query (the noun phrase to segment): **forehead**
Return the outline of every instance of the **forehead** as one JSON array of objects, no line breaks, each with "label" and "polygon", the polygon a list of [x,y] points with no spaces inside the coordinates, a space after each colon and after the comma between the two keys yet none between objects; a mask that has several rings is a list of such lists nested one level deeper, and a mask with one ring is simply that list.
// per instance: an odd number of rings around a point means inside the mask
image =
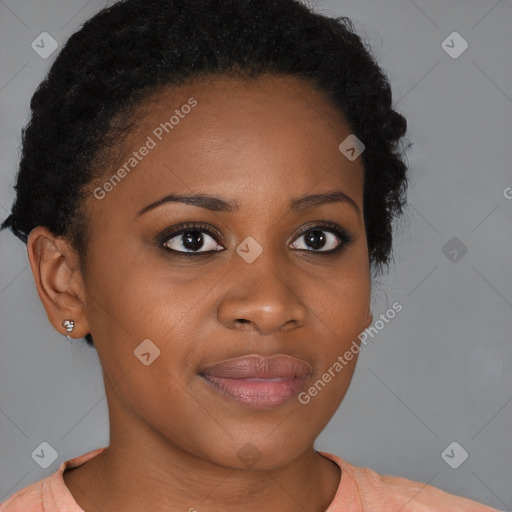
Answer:
[{"label": "forehead", "polygon": [[[315,187],[340,188],[356,197],[362,194],[363,167],[361,158],[350,162],[337,147],[351,132],[347,121],[325,92],[317,90],[305,81],[294,77],[275,75],[264,75],[249,79],[220,76],[208,78],[175,87],[165,87],[155,92],[141,104],[135,113],[134,129],[125,139],[119,158],[105,175],[103,182],[123,166],[128,170],[107,196],[112,201],[128,199],[135,209],[171,192],[206,191],[213,195],[229,196],[243,203],[253,200],[254,206],[261,203],[261,194],[270,199],[270,194],[279,191],[284,200],[314,191]],[[102,201],[101,208],[108,208],[108,201]],[[134,156],[134,152],[141,153],[145,146],[144,155]],[[235,188],[240,197],[233,197]]]}]

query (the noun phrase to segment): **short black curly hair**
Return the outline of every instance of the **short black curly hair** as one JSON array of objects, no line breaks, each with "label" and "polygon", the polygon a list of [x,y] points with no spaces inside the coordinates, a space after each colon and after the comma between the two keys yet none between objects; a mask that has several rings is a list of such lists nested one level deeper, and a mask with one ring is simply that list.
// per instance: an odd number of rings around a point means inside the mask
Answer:
[{"label": "short black curly hair", "polygon": [[[352,21],[346,17],[331,18],[316,12],[297,0],[121,0],[97,13],[70,37],[31,99],[31,119],[22,132],[22,153],[15,186],[16,196],[11,213],[3,222],[0,229],[8,228],[26,244],[29,232],[36,226],[46,226],[54,235],[66,237],[81,256],[85,255],[87,234],[83,206],[93,180],[105,175],[122,138],[135,122],[132,116],[135,107],[163,86],[179,85],[199,77],[236,74],[248,78],[264,73],[282,74],[307,79],[315,88],[326,92],[345,117],[352,131],[366,146],[362,155],[365,173],[363,205],[370,263],[380,270],[389,263],[392,246],[392,220],[404,211],[407,184],[406,165],[398,144],[407,127],[406,119],[392,108],[392,92],[385,73],[379,66],[371,50],[356,33]],[[85,338],[93,346],[93,339],[89,333]]]}]

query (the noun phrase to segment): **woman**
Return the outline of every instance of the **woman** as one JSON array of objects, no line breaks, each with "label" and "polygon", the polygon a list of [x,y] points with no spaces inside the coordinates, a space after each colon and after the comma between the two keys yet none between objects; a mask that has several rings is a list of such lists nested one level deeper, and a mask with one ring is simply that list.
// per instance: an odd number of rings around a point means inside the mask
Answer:
[{"label": "woman", "polygon": [[110,445],[63,463],[55,474],[16,493],[0,505],[0,511],[202,511],[225,510],[333,511],[422,510],[493,511],[490,507],[405,478],[381,476],[368,468],[356,468],[335,455],[314,450],[314,442],[346,395],[359,353],[340,362],[339,355],[360,344],[362,332],[373,322],[370,304],[372,276],[388,264],[392,245],[391,223],[405,205],[406,167],[397,147],[406,130],[406,120],[392,108],[389,82],[346,18],[335,20],[316,14],[295,0],[123,0],[97,14],[70,38],[32,99],[32,118],[23,136],[23,151],[12,212],[2,225],[27,243],[28,255],[38,292],[53,328],[70,338],[83,338],[96,347],[101,361],[110,418]]}]

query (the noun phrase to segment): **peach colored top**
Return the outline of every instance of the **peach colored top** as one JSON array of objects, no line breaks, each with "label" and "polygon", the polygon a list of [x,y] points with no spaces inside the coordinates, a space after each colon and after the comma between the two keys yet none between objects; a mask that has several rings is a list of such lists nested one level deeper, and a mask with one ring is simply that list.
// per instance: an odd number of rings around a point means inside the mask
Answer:
[{"label": "peach colored top", "polygon": [[[336,456],[319,450],[321,455],[333,461],[341,468],[342,475],[336,494],[326,512],[475,512],[500,512],[476,501],[447,493],[437,488],[401,477],[383,476],[368,468],[355,467]],[[0,512],[85,512],[78,505],[63,480],[63,474],[66,469],[80,466],[106,448],[102,447],[64,462],[55,473],[46,478],[19,490],[0,504]]]}]

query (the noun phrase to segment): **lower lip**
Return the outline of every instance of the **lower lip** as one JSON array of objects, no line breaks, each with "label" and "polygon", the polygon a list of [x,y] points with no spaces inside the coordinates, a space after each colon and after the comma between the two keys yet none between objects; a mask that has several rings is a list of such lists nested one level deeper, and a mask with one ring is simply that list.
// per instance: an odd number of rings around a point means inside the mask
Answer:
[{"label": "lower lip", "polygon": [[215,377],[207,375],[201,375],[217,392],[242,404],[257,409],[267,409],[277,407],[286,403],[298,395],[305,383],[307,376],[301,377],[277,378],[229,378]]}]

